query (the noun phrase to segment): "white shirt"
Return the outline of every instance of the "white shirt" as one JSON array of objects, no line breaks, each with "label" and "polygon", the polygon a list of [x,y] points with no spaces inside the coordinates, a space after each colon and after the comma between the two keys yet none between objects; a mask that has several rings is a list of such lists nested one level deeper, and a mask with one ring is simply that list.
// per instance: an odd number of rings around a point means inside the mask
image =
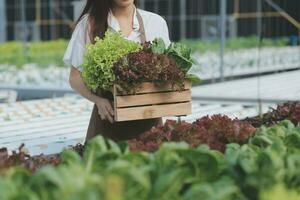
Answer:
[{"label": "white shirt", "polygon": [[[77,25],[72,35],[71,39],[69,43],[63,59],[66,65],[75,67],[82,72],[81,66],[83,64],[84,56],[86,52],[86,45],[90,43],[91,39],[89,37],[87,33],[88,27],[88,15],[85,15]],[[147,41],[152,41],[157,38],[162,38],[167,45],[169,45],[170,41],[168,27],[166,21],[160,16],[154,13],[138,9],[139,12],[143,20],[145,31]],[[135,11],[133,23],[133,30],[128,37],[125,37],[126,39],[137,42],[141,42],[140,39],[139,25],[138,20],[136,15],[136,11]],[[118,32],[120,31],[120,26],[117,19],[113,15],[110,11],[107,19],[108,27],[110,30]]]}]

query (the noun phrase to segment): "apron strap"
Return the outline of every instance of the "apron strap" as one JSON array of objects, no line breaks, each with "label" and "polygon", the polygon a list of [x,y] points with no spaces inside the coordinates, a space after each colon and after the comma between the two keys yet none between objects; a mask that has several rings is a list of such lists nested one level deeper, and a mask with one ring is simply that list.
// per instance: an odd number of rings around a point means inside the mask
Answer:
[{"label": "apron strap", "polygon": [[140,34],[141,43],[145,43],[147,40],[146,41],[146,36],[144,24],[143,20],[139,12],[138,13],[138,9],[136,12],[138,21],[139,23],[139,31],[141,35]]}]

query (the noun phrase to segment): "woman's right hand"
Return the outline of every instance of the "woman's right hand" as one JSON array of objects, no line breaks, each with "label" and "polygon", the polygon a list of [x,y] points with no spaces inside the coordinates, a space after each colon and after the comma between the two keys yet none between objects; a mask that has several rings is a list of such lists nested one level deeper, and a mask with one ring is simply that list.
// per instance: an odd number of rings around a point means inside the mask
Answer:
[{"label": "woman's right hand", "polygon": [[98,109],[98,112],[102,120],[107,120],[111,122],[112,123],[114,122],[113,118],[114,114],[113,108],[109,100],[100,97],[92,93],[90,89],[86,86],[82,78],[81,74],[79,70],[73,66],[72,67],[70,72],[70,76],[69,80],[71,87],[81,95],[92,102],[95,103]]},{"label": "woman's right hand", "polygon": [[107,99],[99,97],[95,102],[96,105],[98,109],[98,113],[100,116],[102,120],[107,120],[111,123],[115,122],[114,121],[114,111],[110,101]]}]

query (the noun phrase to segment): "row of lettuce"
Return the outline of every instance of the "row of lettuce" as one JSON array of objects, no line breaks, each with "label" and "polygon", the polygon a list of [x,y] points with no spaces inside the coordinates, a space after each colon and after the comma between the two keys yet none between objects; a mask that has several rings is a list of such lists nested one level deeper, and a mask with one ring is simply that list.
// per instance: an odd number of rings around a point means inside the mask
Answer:
[{"label": "row of lettuce", "polygon": [[[0,64],[6,64],[21,67],[28,63],[34,63],[41,67],[48,67],[49,65],[53,65],[61,67],[64,66],[62,59],[65,50],[67,46],[68,42],[67,40],[55,40],[53,41],[33,42],[24,45],[20,42],[15,41],[2,44],[0,44]],[[258,41],[256,37],[249,37],[245,38],[232,38],[227,41],[227,48],[232,50],[257,47]],[[188,44],[188,46],[192,48],[193,52],[217,51],[219,49],[219,45],[217,41],[216,42],[210,41],[211,42],[202,41],[188,40],[182,42]],[[279,38],[275,40],[273,39],[265,39],[262,45],[269,47],[280,47],[289,45],[289,38]]]},{"label": "row of lettuce", "polygon": [[[172,140],[160,143],[160,147],[150,152],[136,150],[130,152],[131,147],[124,143],[116,143],[99,136],[92,140],[85,146],[78,145],[72,150],[66,150],[59,155],[48,157],[39,156],[34,158],[27,155],[22,151],[11,156],[7,156],[4,149],[0,150],[0,167],[2,162],[0,185],[0,199],[27,199],[31,200],[42,199],[105,199],[109,200],[128,199],[173,199],[244,200],[280,200],[284,199],[295,200],[300,199],[300,127],[296,121],[295,112],[299,113],[299,103],[287,103],[260,118],[261,122],[266,121],[267,116],[272,116],[272,123],[268,123],[258,128],[254,128],[259,119],[255,118],[255,125],[253,119],[242,121],[220,122],[225,119],[218,115],[218,122],[213,121],[214,117],[204,119],[210,122],[206,128],[211,135],[214,130],[221,135],[218,123],[228,126],[231,122],[243,124],[256,130],[245,141],[233,140],[235,136],[229,134],[224,148],[214,150],[213,140],[223,141],[224,137],[213,136],[208,144],[191,145],[188,141],[179,141]],[[284,114],[288,120],[278,121]],[[18,166],[12,167],[7,167],[9,162]],[[235,131],[236,138],[240,138],[239,131]],[[41,164],[38,168],[33,168],[35,163]]]},{"label": "row of lettuce", "polygon": [[129,146],[132,151],[141,151],[154,152],[165,142],[178,142],[183,141],[187,143],[192,147],[196,147],[202,144],[206,144],[212,149],[222,152],[226,151],[226,145],[230,143],[236,143],[241,145],[246,144],[249,140],[256,132],[256,130],[262,126],[271,126],[285,120],[289,120],[296,126],[300,121],[300,102],[288,102],[277,106],[278,107],[262,115],[241,120],[236,119],[232,119],[227,116],[221,115],[206,116],[198,119],[194,123],[185,122],[167,121],[164,125],[160,125],[142,134],[138,137],[129,141]]}]

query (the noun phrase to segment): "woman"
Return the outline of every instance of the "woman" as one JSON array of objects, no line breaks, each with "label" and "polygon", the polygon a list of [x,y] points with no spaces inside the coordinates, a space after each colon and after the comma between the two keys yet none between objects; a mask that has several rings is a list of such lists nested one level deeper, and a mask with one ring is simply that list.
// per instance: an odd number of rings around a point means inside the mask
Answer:
[{"label": "woman", "polygon": [[105,32],[109,29],[116,32],[120,32],[126,39],[142,43],[146,41],[152,41],[156,38],[162,38],[167,45],[170,44],[168,28],[166,22],[163,18],[156,14],[142,10],[136,8],[137,0],[88,0],[81,16],[78,21],[67,49],[64,58],[64,62],[71,67],[70,78],[70,84],[73,89],[81,95],[95,104],[91,117],[86,138],[87,141],[99,134],[114,140],[127,140],[133,138],[142,133],[150,129],[154,126],[162,123],[162,119],[139,120],[126,122],[114,122],[113,119],[114,112],[112,106],[112,99],[110,95],[102,91],[94,93],[87,88],[81,76],[81,68],[86,50],[87,43],[93,43],[96,36],[102,38]]}]

